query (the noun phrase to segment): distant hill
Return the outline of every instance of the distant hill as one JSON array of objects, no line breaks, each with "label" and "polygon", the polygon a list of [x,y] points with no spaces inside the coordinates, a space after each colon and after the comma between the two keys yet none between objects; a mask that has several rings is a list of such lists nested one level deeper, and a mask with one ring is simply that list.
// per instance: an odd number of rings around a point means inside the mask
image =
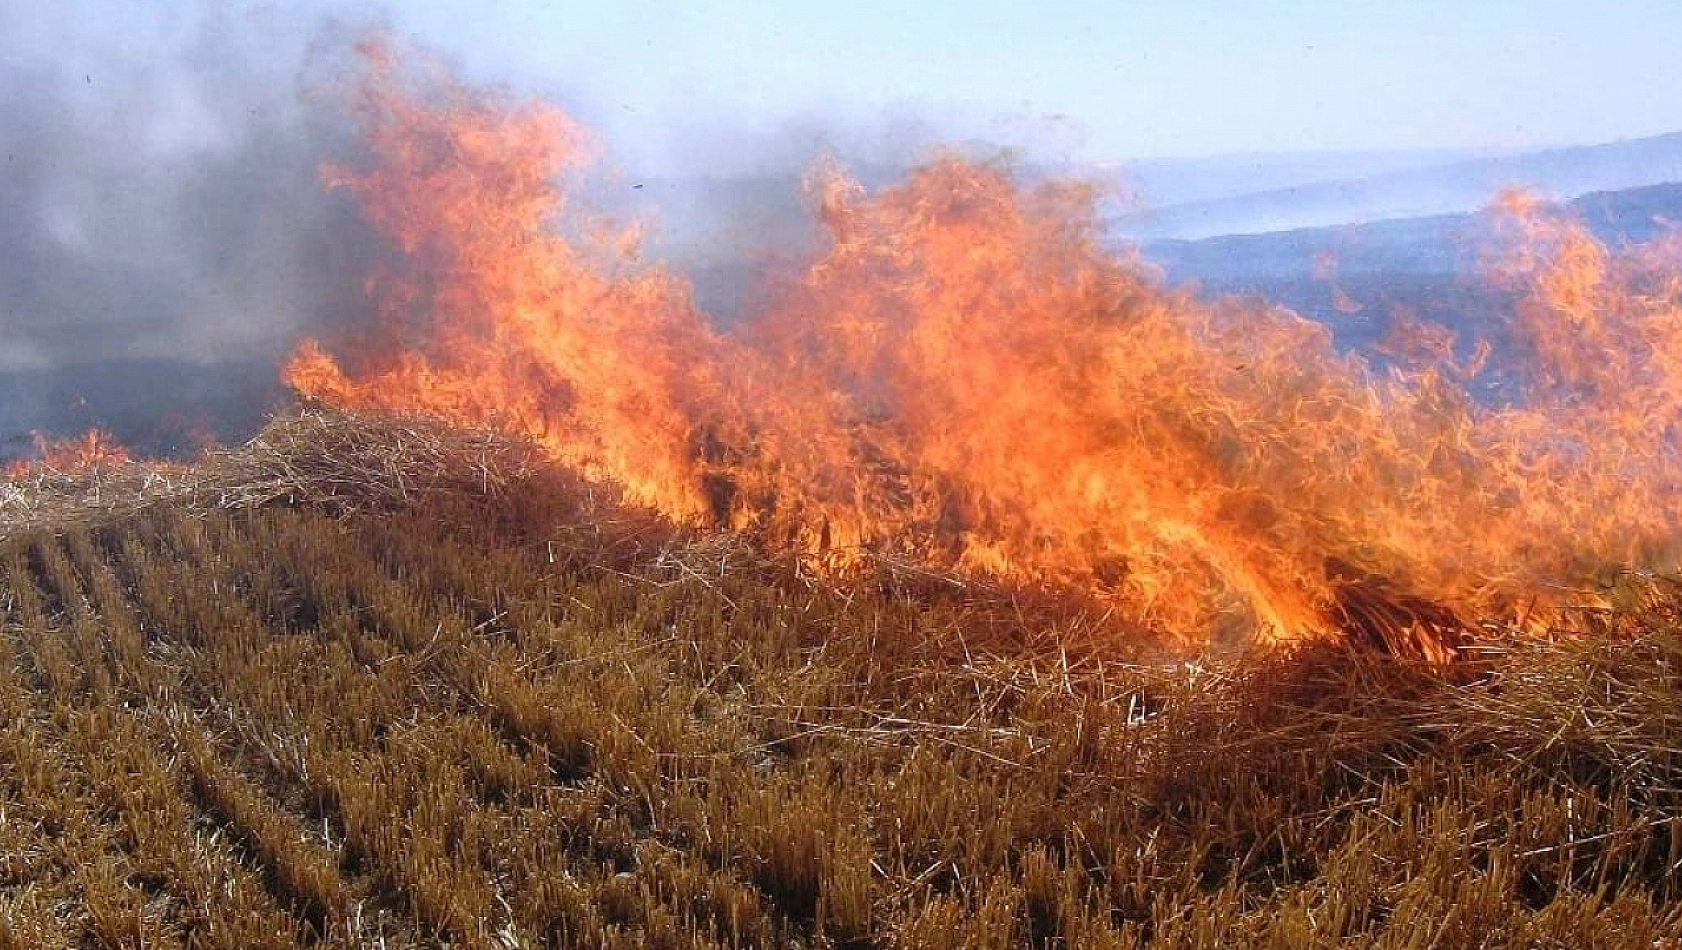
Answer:
[{"label": "distant hill", "polygon": [[[1480,214],[1458,213],[1251,234],[1232,234],[1193,240],[1166,239],[1143,242],[1145,255],[1165,268],[1170,280],[1196,280],[1221,289],[1253,289],[1279,279],[1311,279],[1325,268],[1319,259],[1330,254],[1340,275],[1455,272],[1469,268],[1476,243],[1484,233]],[[1641,187],[1588,193],[1567,202],[1567,210],[1581,217],[1602,240],[1615,244],[1650,240],[1673,222],[1682,225],[1682,180]]]},{"label": "distant hill", "polygon": [[1682,180],[1682,131],[1659,136],[1604,144],[1471,159],[1375,174],[1346,174],[1335,179],[1260,190],[1240,195],[1184,202],[1124,213],[1111,220],[1116,232],[1143,239],[1166,238],[1198,238],[1224,234],[1269,232],[1386,219],[1462,213],[1481,207],[1503,188],[1523,187],[1563,201],[1596,191],[1612,191]]},{"label": "distant hill", "polygon": [[[1478,256],[1489,236],[1485,220],[1479,214],[1450,214],[1256,234],[1227,235],[1197,240],[1162,240],[1143,242],[1142,251],[1174,283],[1193,282],[1209,294],[1255,295],[1328,323],[1342,347],[1366,349],[1386,332],[1392,314],[1405,311],[1448,326],[1485,333],[1502,304],[1497,293],[1477,275]],[[1643,187],[1585,194],[1568,203],[1568,211],[1582,218],[1601,240],[1613,245],[1649,240],[1674,223],[1682,224],[1682,181]]]},{"label": "distant hill", "polygon": [[[1130,159],[1119,164],[1097,166],[1097,175],[1118,185],[1125,198],[1143,210],[1223,200],[1253,194],[1351,178],[1363,178],[1446,165],[1478,157],[1469,151],[1441,150],[1408,150],[1238,153],[1209,156]],[[1089,169],[1075,169],[1075,174],[1092,174]]]}]

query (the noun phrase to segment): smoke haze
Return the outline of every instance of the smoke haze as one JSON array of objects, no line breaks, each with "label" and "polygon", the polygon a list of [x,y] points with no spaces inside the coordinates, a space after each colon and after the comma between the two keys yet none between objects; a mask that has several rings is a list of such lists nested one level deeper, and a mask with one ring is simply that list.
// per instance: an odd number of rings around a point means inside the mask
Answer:
[{"label": "smoke haze", "polygon": [[239,12],[211,4],[103,33],[85,5],[74,5],[19,29],[15,11],[0,34],[9,37],[0,53],[0,81],[8,91],[0,121],[0,145],[5,164],[0,187],[0,369],[18,370],[129,357],[168,357],[206,362],[271,357],[299,333],[354,310],[369,237],[350,202],[321,188],[318,168],[325,158],[347,147],[346,131],[336,113],[311,100],[302,67],[328,23],[306,28],[274,11]]},{"label": "smoke haze", "polygon": [[[355,162],[361,149],[345,107],[343,81],[354,41],[383,24],[383,15],[344,3],[252,4],[206,0],[127,7],[77,0],[54,6],[14,4],[0,9],[0,233],[0,439],[16,442],[27,429],[66,430],[109,421],[108,376],[181,364],[205,376],[257,373],[272,381],[278,360],[300,335],[332,335],[363,319],[362,283],[378,250],[351,198],[322,186],[323,165]],[[789,248],[810,225],[798,188],[802,171],[819,155],[834,154],[851,163],[888,165],[931,150],[945,135],[910,111],[859,124],[842,118],[693,117],[618,161],[612,141],[591,144],[606,161],[583,198],[603,213],[652,223],[650,252],[693,270],[714,301],[734,301],[745,279],[744,259],[767,247]],[[117,385],[127,402],[149,387],[167,411],[174,393],[192,389],[191,404],[215,407],[218,383],[202,379],[189,384],[165,377]],[[575,102],[562,90],[552,97],[590,122],[611,103]],[[485,49],[449,50],[484,69]],[[523,80],[553,94],[556,77]],[[229,398],[250,399],[251,388],[243,383]]]},{"label": "smoke haze", "polygon": [[[362,287],[379,249],[351,197],[322,185],[324,165],[355,165],[362,152],[344,98],[354,42],[376,29],[406,29],[375,10],[335,0],[289,4],[202,0],[129,6],[74,0],[65,4],[0,6],[0,263],[0,458],[25,451],[30,429],[65,434],[101,424],[142,448],[162,447],[155,419],[190,417],[192,424],[236,439],[281,397],[275,368],[302,335],[333,337],[367,319]],[[801,175],[819,156],[835,156],[871,183],[890,179],[955,136],[908,104],[865,119],[846,114],[726,115],[702,107],[655,133],[589,143],[598,163],[575,193],[586,210],[648,225],[648,253],[692,274],[703,302],[727,314],[738,306],[764,254],[793,252],[810,244],[813,225],[800,189]],[[557,63],[542,75],[504,75],[488,38],[472,34],[468,12],[427,8],[414,17],[434,37],[454,24],[449,67],[516,83],[514,95],[539,94],[613,137],[618,100],[568,76],[579,64]]]}]

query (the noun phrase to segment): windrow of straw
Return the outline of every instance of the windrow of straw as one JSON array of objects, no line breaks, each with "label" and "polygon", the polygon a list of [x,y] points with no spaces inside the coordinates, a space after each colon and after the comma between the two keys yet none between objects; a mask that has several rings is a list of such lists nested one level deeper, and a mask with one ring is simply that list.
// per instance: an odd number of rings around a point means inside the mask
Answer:
[{"label": "windrow of straw", "polygon": [[[1084,611],[1110,616],[1105,604],[1061,591],[1006,589],[977,576],[967,576],[885,552],[847,551],[844,557],[804,555],[760,539],[725,532],[691,535],[620,504],[617,492],[546,460],[541,448],[524,439],[493,430],[460,426],[420,414],[337,410],[311,404],[275,418],[254,439],[236,448],[213,450],[192,463],[120,460],[67,471],[39,464],[25,476],[0,481],[0,540],[41,530],[57,533],[71,527],[97,527],[163,504],[200,516],[217,511],[252,510],[277,505],[318,507],[339,516],[413,506],[430,499],[487,504],[540,532],[568,531],[610,520],[635,526],[627,535],[653,576],[701,580],[733,570],[780,577],[810,588],[821,577],[850,587],[871,586],[968,605],[978,621],[976,634],[986,640],[986,627],[1016,628],[1025,605],[1087,628],[1104,628],[1104,621],[1077,621]],[[1383,578],[1345,576],[1327,619],[1335,628],[1396,655],[1440,663],[1452,662],[1475,631],[1471,623],[1440,607],[1388,587]],[[1094,638],[1114,645],[1115,631],[1094,630]],[[1132,638],[1162,642],[1162,636],[1133,631]]]},{"label": "windrow of straw", "polygon": [[498,496],[531,477],[538,461],[534,447],[491,431],[462,428],[414,414],[348,413],[311,406],[276,418],[249,442],[236,448],[211,451],[193,463],[129,462],[61,472],[40,465],[26,476],[0,481],[0,539],[36,530],[99,524],[166,503],[197,512],[254,509],[276,504],[320,506],[340,514],[404,506],[433,495]]}]

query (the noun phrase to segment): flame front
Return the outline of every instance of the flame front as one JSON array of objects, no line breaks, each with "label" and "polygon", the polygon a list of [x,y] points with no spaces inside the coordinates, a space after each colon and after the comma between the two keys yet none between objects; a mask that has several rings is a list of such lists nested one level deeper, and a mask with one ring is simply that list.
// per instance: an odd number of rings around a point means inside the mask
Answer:
[{"label": "flame front", "polygon": [[376,44],[356,103],[372,156],[369,168],[330,176],[353,193],[395,252],[369,285],[383,328],[343,365],[314,340],[299,345],[285,376],[305,396],[345,406],[417,409],[528,434],[561,460],[684,523],[738,528],[832,562],[878,549],[1020,581],[1074,587],[1104,598],[1146,626],[1186,636],[1290,637],[1334,629],[1350,592],[1376,585],[1465,616],[1509,616],[1556,603],[1604,568],[1672,566],[1682,485],[1675,456],[1682,410],[1682,287],[1672,241],[1613,256],[1581,227],[1510,198],[1504,213],[1511,250],[1491,267],[1514,301],[1511,337],[1523,348],[1525,398],[1512,407],[1480,407],[1465,388],[1479,366],[1458,364],[1440,329],[1418,334],[1401,366],[1382,374],[1335,350],[1325,327],[1283,309],[1167,288],[1143,261],[1102,247],[1093,190],[1073,182],[1020,187],[1006,171],[948,156],[917,169],[902,183],[872,194],[831,168],[813,173],[810,190],[827,248],[761,310],[721,328],[698,310],[683,279],[638,261],[632,241],[568,238],[560,177],[578,157],[581,134],[552,108],[465,88],[435,70],[417,80]]},{"label": "flame front", "polygon": [[132,456],[128,449],[110,433],[95,426],[79,436],[55,439],[38,432],[31,433],[35,457],[11,462],[4,471],[7,478],[19,479],[45,473],[64,474],[78,474],[97,469],[115,467],[130,463]]}]

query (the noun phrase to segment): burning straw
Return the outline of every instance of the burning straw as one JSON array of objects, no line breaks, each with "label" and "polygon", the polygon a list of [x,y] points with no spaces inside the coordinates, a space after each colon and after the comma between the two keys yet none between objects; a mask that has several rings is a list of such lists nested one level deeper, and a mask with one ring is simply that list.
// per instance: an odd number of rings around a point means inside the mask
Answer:
[{"label": "burning straw", "polygon": [[[702,313],[682,276],[645,263],[622,242],[586,240],[566,213],[565,173],[581,160],[576,126],[549,105],[461,85],[444,70],[406,69],[392,49],[375,44],[348,100],[369,145],[358,166],[330,171],[388,243],[390,258],[367,285],[382,328],[372,341],[302,341],[285,368],[286,381],[306,397],[346,409],[425,411],[468,426],[498,425],[533,440],[547,455],[685,527],[746,532],[821,564],[876,557],[1021,586],[1087,591],[1136,628],[1202,645],[1239,639],[1286,640],[1353,629],[1397,652],[1438,659],[1452,652],[1469,618],[1536,619],[1545,627],[1581,604],[1575,592],[1607,569],[1673,570],[1682,546],[1682,371],[1682,291],[1674,242],[1611,252],[1580,224],[1509,198],[1491,274],[1512,304],[1497,335],[1516,350],[1462,363],[1448,342],[1380,370],[1336,348],[1324,325],[1255,301],[1203,298],[1108,245],[1093,190],[1075,182],[1020,183],[1007,169],[945,156],[874,192],[828,168],[811,176],[818,254],[805,269],[768,288],[758,309],[729,317]],[[1504,359],[1518,362],[1522,399],[1496,406],[1476,399],[1478,373]]]},{"label": "burning straw", "polygon": [[[1103,680],[1105,664],[1165,645],[1117,611],[1115,600],[1076,585],[1022,585],[984,572],[951,570],[886,551],[857,550],[840,569],[834,561],[804,553],[764,531],[687,531],[653,512],[624,503],[613,486],[586,479],[518,436],[410,413],[338,410],[311,405],[273,419],[253,440],[236,448],[210,451],[195,462],[139,462],[111,453],[72,470],[42,465],[0,483],[0,538],[118,521],[159,505],[198,514],[279,506],[317,507],[345,517],[442,501],[478,500],[520,510],[549,541],[551,563],[560,544],[570,558],[583,557],[657,587],[698,585],[715,593],[745,581],[774,586],[801,600],[821,588],[849,599],[862,591],[890,595],[928,606],[943,604],[963,621],[942,638],[941,669],[1014,670],[1009,674]],[[1322,627],[1345,641],[1402,659],[1441,667],[1524,625],[1462,615],[1375,575],[1332,564],[1337,581]],[[1608,592],[1579,591],[1574,598],[1592,604],[1573,612],[1552,612],[1548,624],[1525,628],[1532,633],[1582,632],[1607,617]],[[1627,573],[1621,589],[1640,611],[1655,609],[1659,580]],[[595,539],[577,552],[564,540],[581,532]],[[1242,634],[1223,645],[1248,642]]]}]

